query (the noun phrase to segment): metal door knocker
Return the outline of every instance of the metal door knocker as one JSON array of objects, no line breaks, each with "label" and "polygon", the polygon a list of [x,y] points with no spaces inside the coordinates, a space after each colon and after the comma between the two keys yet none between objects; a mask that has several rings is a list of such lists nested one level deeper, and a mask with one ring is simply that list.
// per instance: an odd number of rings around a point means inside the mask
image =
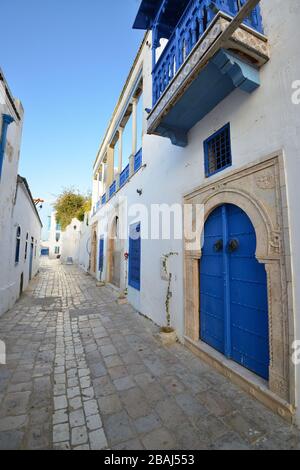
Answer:
[{"label": "metal door knocker", "polygon": [[233,239],[228,242],[228,249],[229,253],[232,253],[238,250],[239,246],[239,241],[237,239]]},{"label": "metal door knocker", "polygon": [[223,240],[221,239],[217,241],[214,245],[214,250],[215,252],[219,252],[223,250]]}]

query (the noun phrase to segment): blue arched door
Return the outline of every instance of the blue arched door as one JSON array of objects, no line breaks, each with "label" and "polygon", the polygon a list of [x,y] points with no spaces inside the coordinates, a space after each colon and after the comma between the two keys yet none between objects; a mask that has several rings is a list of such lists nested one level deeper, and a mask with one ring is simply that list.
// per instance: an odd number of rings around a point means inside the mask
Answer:
[{"label": "blue arched door", "polygon": [[256,236],[254,228],[247,214],[236,206],[226,204],[215,209],[206,222],[204,232],[204,242],[200,264],[200,336],[202,340],[226,356],[266,379],[269,377],[269,338],[268,315],[267,279],[264,265],[260,264],[255,257],[256,245]]}]

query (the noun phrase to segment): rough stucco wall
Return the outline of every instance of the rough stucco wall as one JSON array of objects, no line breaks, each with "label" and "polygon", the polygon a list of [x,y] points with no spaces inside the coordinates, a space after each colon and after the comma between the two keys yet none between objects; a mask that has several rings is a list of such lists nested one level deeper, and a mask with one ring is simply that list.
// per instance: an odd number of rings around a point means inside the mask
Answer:
[{"label": "rough stucco wall", "polygon": [[[16,121],[9,125],[7,135],[7,142],[2,169],[2,174],[0,182],[0,258],[1,262],[0,277],[0,314],[7,310],[11,304],[8,294],[8,290],[13,289],[13,283],[7,273],[10,273],[11,259],[12,228],[13,224],[12,216],[14,199],[15,197],[19,158],[20,145],[22,132],[22,123]],[[0,129],[2,129],[2,114],[7,114],[14,115],[3,87],[3,83],[0,83]]]},{"label": "rough stucco wall", "polygon": [[[300,339],[300,318],[299,314],[300,294],[300,266],[297,262],[300,256],[300,245],[299,240],[300,222],[298,181],[300,172],[300,105],[292,104],[292,82],[300,79],[300,65],[299,54],[300,32],[298,22],[300,15],[299,0],[262,0],[261,4],[265,34],[268,36],[271,48],[271,60],[261,70],[261,87],[250,95],[238,90],[231,94],[189,132],[189,145],[184,149],[173,146],[168,140],[153,136],[145,136],[143,146],[143,163],[147,163],[147,168],[139,172],[118,194],[127,195],[129,204],[138,202],[150,207],[151,203],[181,203],[184,194],[199,186],[205,181],[204,168],[203,141],[226,123],[230,121],[232,145],[233,166],[222,173],[225,174],[231,170],[253,162],[283,148],[285,160],[293,274],[294,316],[296,331],[296,338]],[[173,295],[171,306],[174,323],[181,337],[183,333],[183,245],[181,241],[152,241],[142,241],[141,293],[129,288],[129,301],[141,312],[160,324],[165,323],[164,308],[166,285],[160,278],[160,256],[170,251],[179,251],[179,256],[173,260],[172,270],[174,274]],[[151,50],[144,47],[144,107],[151,107]],[[298,366],[297,371],[297,404],[300,404],[300,372]],[[135,191],[139,188],[144,190],[140,198]],[[300,425],[300,412],[298,408],[297,418]],[[102,210],[97,214],[97,220],[103,214]],[[219,178],[215,175],[210,181]],[[155,181],[155,191],[152,189]]]}]

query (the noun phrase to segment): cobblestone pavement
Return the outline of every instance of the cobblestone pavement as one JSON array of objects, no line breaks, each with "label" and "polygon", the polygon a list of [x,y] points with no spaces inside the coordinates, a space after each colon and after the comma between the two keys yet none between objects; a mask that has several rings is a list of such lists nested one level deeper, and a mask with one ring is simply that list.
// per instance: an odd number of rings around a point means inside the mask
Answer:
[{"label": "cobblestone pavement", "polygon": [[0,366],[0,449],[203,449],[245,449],[300,448],[300,433],[263,407],[206,365],[179,344],[166,349],[157,338],[157,327],[139,315],[128,305],[118,306],[115,294],[107,287],[98,288],[93,279],[75,267],[62,266],[56,261],[45,261],[40,274],[13,309],[0,318],[0,339],[7,343],[7,366]]}]

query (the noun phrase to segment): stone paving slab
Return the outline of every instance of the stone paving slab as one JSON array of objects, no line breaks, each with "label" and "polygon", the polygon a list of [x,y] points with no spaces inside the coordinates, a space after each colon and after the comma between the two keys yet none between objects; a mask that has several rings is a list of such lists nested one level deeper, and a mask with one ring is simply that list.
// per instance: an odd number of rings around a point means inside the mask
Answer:
[{"label": "stone paving slab", "polygon": [[103,449],[126,450],[145,449],[149,450],[254,449],[300,449],[300,432],[282,420],[198,359],[179,343],[166,349],[157,338],[158,329],[152,322],[138,315],[130,305],[117,305],[115,292],[106,287],[97,287],[94,279],[73,266],[62,266],[59,262],[45,260],[39,275],[14,308],[0,318],[0,339],[5,341],[7,349],[7,366],[0,366],[0,449],[26,449],[99,450]]}]

